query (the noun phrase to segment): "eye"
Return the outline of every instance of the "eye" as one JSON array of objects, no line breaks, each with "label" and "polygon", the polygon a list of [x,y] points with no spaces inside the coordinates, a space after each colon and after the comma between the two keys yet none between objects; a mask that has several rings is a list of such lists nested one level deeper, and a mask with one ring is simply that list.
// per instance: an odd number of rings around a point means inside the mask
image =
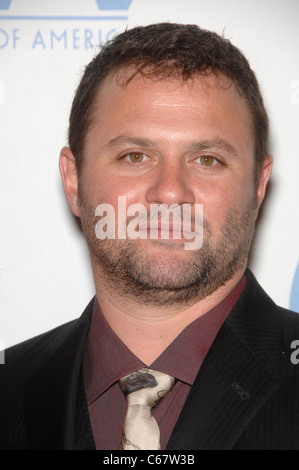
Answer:
[{"label": "eye", "polygon": [[145,154],[141,152],[131,152],[125,156],[125,159],[132,163],[144,163],[148,158],[149,157]]},{"label": "eye", "polygon": [[204,155],[198,158],[198,159],[203,166],[212,166],[216,161],[215,157],[208,155]]}]

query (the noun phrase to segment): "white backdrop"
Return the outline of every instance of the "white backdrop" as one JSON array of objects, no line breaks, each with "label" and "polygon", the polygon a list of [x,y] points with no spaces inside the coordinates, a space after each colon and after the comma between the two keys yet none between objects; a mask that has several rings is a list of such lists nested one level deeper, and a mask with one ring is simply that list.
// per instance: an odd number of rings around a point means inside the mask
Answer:
[{"label": "white backdrop", "polygon": [[[299,59],[299,0],[131,0],[115,0],[109,1],[91,0],[0,0],[0,192],[0,342],[7,347],[79,316],[94,293],[94,289],[86,244],[71,215],[64,197],[58,169],[58,158],[61,147],[66,144],[68,116],[74,91],[84,67],[92,58],[99,43],[128,27],[162,21],[196,23],[202,27],[224,34],[245,53],[256,73],[262,88],[272,124],[272,151],[275,162],[271,186],[258,228],[250,266],[265,289],[275,301],[285,307],[291,306],[299,312],[299,274],[295,275],[299,259]],[[103,10],[103,3],[110,3],[109,10]]]}]

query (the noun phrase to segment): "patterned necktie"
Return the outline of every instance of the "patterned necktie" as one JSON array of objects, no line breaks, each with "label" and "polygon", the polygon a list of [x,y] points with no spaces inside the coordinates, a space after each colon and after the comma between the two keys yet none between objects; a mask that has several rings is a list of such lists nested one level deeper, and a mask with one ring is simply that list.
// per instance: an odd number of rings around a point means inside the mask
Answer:
[{"label": "patterned necktie", "polygon": [[146,368],[143,368],[120,379],[119,384],[127,400],[127,411],[125,417],[123,428],[122,441],[119,450],[156,450],[160,449],[160,432],[159,427],[154,417],[152,416],[151,409],[167,394],[174,384],[174,378],[166,374]]}]

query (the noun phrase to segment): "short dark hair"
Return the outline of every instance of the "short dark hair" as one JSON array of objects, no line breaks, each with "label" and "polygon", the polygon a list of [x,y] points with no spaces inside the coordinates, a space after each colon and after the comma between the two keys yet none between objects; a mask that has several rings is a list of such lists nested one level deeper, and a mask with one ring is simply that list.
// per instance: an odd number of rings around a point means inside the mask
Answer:
[{"label": "short dark hair", "polygon": [[255,143],[255,180],[259,176],[263,158],[268,152],[269,121],[257,80],[247,60],[240,50],[227,39],[213,32],[202,29],[195,25],[189,25],[170,23],[158,23],[150,25],[136,27],[119,34],[113,39],[103,45],[100,51],[86,68],[75,94],[70,115],[69,130],[69,145],[76,159],[78,173],[82,166],[85,138],[93,118],[96,98],[99,89],[103,81],[109,74],[127,66],[135,66],[131,78],[138,73],[165,78],[173,76],[180,77],[186,80],[198,74],[211,74],[227,76],[237,87],[240,93],[247,101],[251,115],[253,132]]}]

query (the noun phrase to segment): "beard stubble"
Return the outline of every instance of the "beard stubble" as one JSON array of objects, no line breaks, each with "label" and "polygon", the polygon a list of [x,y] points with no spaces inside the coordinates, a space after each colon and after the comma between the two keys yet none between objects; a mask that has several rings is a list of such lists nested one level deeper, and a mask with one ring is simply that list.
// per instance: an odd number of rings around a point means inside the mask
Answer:
[{"label": "beard stubble", "polygon": [[[80,202],[81,222],[88,246],[93,265],[99,270],[103,279],[103,283],[111,292],[115,292],[118,296],[133,299],[138,303],[150,306],[190,306],[206,297],[230,280],[237,270],[246,264],[249,251],[254,233],[255,219],[254,213],[255,201],[252,201],[242,213],[235,208],[229,212],[221,229],[221,235],[216,239],[207,220],[203,221],[203,243],[200,249],[188,252],[185,257],[177,253],[178,243],[173,244],[169,241],[155,240],[126,240],[109,239],[101,240],[96,237],[95,226],[97,222],[94,209],[87,201],[81,191]],[[159,251],[153,254],[144,248],[143,243],[159,244]],[[165,256],[161,253],[161,249],[165,252]]]}]

